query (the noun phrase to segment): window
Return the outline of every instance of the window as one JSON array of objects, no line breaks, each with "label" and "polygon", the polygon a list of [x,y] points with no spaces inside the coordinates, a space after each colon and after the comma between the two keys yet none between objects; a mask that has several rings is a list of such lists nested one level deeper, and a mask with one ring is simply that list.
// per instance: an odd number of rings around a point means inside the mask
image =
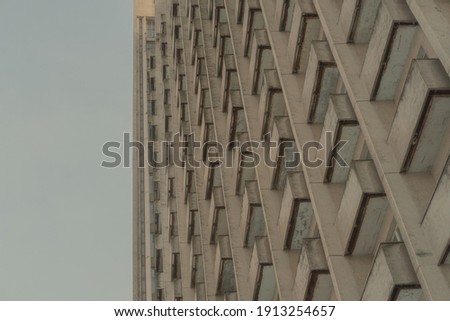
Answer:
[{"label": "window", "polygon": [[185,121],[188,120],[187,117],[187,105],[186,103],[182,103],[180,109],[181,107],[180,115],[180,119],[181,121]]},{"label": "window", "polygon": [[180,73],[178,83],[178,90],[181,91],[185,90],[185,89],[184,83],[185,75],[181,75]]},{"label": "window", "polygon": [[[350,255],[354,254],[354,252],[357,246],[359,236],[362,230],[363,223],[368,215],[367,221],[372,217],[370,209],[369,202],[373,201],[377,202],[377,198],[382,201],[387,197],[382,193],[378,194],[366,194],[362,197],[360,208],[355,220],[348,245],[346,249],[346,255]],[[366,243],[369,243],[369,241],[365,240]],[[364,238],[361,239],[364,240]],[[374,242],[374,240],[371,241]]]},{"label": "window", "polygon": [[162,289],[157,289],[157,301],[164,301],[164,290]]},{"label": "window", "polygon": [[173,236],[177,234],[175,232],[176,226],[176,212],[172,212],[170,213],[169,222],[169,236]]},{"label": "window", "polygon": [[154,100],[150,100],[149,102],[148,100],[147,111],[148,115],[152,116],[156,115],[156,101]]},{"label": "window", "polygon": [[188,238],[188,242],[190,243],[194,235],[195,231],[196,220],[195,219],[197,214],[197,210],[191,210],[189,211],[188,230],[187,236]]},{"label": "window", "polygon": [[149,128],[149,140],[154,141],[156,141],[158,139],[157,136],[157,125],[150,125]]},{"label": "window", "polygon": [[[152,142],[149,142],[149,143],[151,146],[150,161],[149,161],[151,166],[156,167],[157,165],[158,156],[158,152],[154,151],[153,150]],[[153,198],[153,200],[158,200],[154,198]],[[152,195],[155,197],[155,194]]]},{"label": "window", "polygon": [[[186,205],[188,198],[188,194],[192,192],[193,182],[193,171],[188,171],[187,169],[186,174],[185,191],[184,201]],[[186,160],[186,157],[185,158]]]},{"label": "window", "polygon": [[155,201],[160,200],[160,196],[159,183],[158,181],[155,181],[153,185],[154,187],[153,192],[154,190],[154,199]]},{"label": "window", "polygon": [[167,80],[169,76],[168,73],[168,67],[169,67],[168,65],[164,65],[163,68],[163,77],[164,81],[166,78]]},{"label": "window", "polygon": [[180,25],[176,25],[174,29],[174,38],[176,39],[180,39],[180,31],[181,27]]},{"label": "window", "polygon": [[180,263],[180,254],[178,253],[172,253],[172,261],[171,272],[171,276],[172,280],[180,279],[181,278]]},{"label": "window", "polygon": [[175,197],[175,179],[174,177],[170,177],[169,180],[169,187],[168,189],[169,197]]},{"label": "window", "polygon": [[146,48],[148,52],[150,52],[154,49],[155,45],[154,41],[147,41],[146,44]]},{"label": "window", "polygon": [[161,225],[160,219],[160,215],[159,213],[155,213],[154,216],[154,220],[156,228],[156,229],[155,233],[157,234],[161,234],[161,230],[160,223]]},{"label": "window", "polygon": [[177,52],[177,57],[176,55],[177,60],[177,64],[183,64],[183,49],[177,49],[176,54]]},{"label": "window", "polygon": [[165,57],[167,56],[167,43],[163,42],[162,44],[161,42],[161,48],[162,56]]},{"label": "window", "polygon": [[149,79],[148,86],[148,90],[151,91],[155,91],[155,79],[154,77],[150,77]]},{"label": "window", "polygon": [[155,21],[152,19],[147,19],[147,37],[152,38],[156,37],[155,36]]},{"label": "window", "polygon": [[156,63],[155,56],[151,56],[150,55],[149,64],[150,69],[154,69],[156,65]]},{"label": "window", "polygon": [[205,199],[210,199],[212,194],[213,187],[215,186],[219,176],[219,172],[218,169],[219,163],[212,163],[208,165],[210,166],[207,180],[206,185],[206,192]]},{"label": "window", "polygon": [[315,291],[319,292],[324,289],[322,289],[316,285],[322,285],[323,287],[323,282],[323,278],[327,279],[331,276],[329,276],[329,271],[327,270],[317,270],[311,272],[311,275],[306,294],[305,301],[312,301],[321,300],[316,298],[321,297],[321,294]]},{"label": "window", "polygon": [[292,21],[293,15],[294,1],[292,0],[283,0],[283,4],[281,20],[280,25],[280,31],[289,31],[291,28]]},{"label": "window", "polygon": [[313,211],[311,203],[309,200],[295,199],[288,227],[284,248],[291,250],[296,250],[300,249],[303,243],[303,239],[307,237],[309,233],[310,228],[313,215]]},{"label": "window", "polygon": [[161,34],[164,35],[166,34],[166,22],[161,22]]},{"label": "window", "polygon": [[448,245],[441,260],[440,264],[450,265],[450,244],[448,244]]},{"label": "window", "polygon": [[391,296],[389,300],[392,301],[415,301],[420,300],[422,293],[422,291],[420,285],[416,285],[412,284],[413,285],[396,285],[393,290]]},{"label": "window", "polygon": [[164,92],[164,104],[169,104],[170,94],[170,89],[165,89]]},{"label": "window", "polygon": [[171,132],[171,116],[165,116],[165,132]]},{"label": "window", "polygon": [[179,16],[178,15],[179,4],[178,3],[174,3],[172,7],[172,15],[175,17]]},{"label": "window", "polygon": [[162,249],[157,249],[156,252],[156,272],[159,273],[163,272],[163,258]]}]

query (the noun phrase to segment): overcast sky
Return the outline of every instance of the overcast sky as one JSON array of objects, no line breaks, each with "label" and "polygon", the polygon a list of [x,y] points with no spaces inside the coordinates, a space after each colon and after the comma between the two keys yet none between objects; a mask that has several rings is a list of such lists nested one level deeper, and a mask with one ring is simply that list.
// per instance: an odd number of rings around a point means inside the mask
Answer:
[{"label": "overcast sky", "polygon": [[131,131],[132,73],[132,0],[0,0],[0,300],[131,300],[131,169],[103,169],[99,166],[103,158],[101,151],[102,144],[109,140],[120,140],[122,133]]}]

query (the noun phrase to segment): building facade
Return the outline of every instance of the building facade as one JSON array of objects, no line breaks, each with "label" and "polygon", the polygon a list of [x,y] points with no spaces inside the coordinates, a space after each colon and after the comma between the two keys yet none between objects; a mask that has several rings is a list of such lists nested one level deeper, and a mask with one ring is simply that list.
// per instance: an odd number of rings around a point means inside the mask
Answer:
[{"label": "building facade", "polygon": [[135,0],[134,137],[136,144],[134,151],[134,300],[450,300],[450,31],[450,3],[440,0]]}]

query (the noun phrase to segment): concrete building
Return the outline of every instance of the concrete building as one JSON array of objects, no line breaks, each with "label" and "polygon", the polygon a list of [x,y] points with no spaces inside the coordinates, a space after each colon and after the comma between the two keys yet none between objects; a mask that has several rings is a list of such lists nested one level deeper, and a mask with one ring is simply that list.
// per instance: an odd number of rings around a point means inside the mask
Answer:
[{"label": "concrete building", "polygon": [[[450,32],[450,2],[442,0],[135,0],[135,51],[134,138],[146,146],[140,160],[136,147],[134,164],[134,300],[450,300]],[[218,142],[215,153],[234,164],[227,166],[195,143]],[[155,166],[163,160],[168,166]]]}]

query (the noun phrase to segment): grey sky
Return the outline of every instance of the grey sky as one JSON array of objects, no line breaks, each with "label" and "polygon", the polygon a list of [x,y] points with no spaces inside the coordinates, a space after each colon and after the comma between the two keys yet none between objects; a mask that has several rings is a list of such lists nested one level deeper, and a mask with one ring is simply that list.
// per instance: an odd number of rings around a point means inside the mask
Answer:
[{"label": "grey sky", "polygon": [[0,0],[0,279],[0,300],[131,300],[131,171],[124,169],[105,170],[99,166],[102,159],[101,146],[107,140],[120,140],[123,132],[131,129],[132,66],[132,0]]}]

